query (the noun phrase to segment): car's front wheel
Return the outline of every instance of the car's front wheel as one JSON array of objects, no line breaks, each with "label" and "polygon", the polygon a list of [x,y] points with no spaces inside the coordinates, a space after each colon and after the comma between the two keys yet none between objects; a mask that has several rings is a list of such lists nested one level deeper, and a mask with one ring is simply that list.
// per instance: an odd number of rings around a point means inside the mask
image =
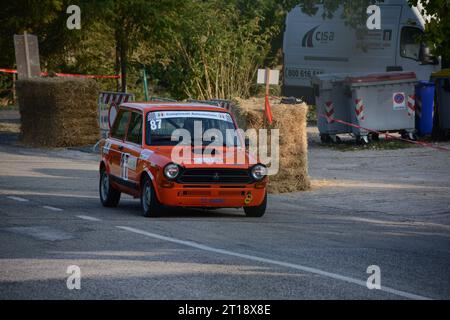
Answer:
[{"label": "car's front wheel", "polygon": [[144,177],[143,184],[141,190],[141,205],[144,217],[156,217],[162,215],[163,206],[159,202],[156,196],[151,180],[147,177]]},{"label": "car's front wheel", "polygon": [[121,192],[117,190],[112,187],[109,179],[109,175],[107,173],[105,169],[103,169],[100,173],[99,189],[100,199],[103,206],[108,207],[116,207],[118,204],[120,200]]},{"label": "car's front wheel", "polygon": [[265,214],[267,203],[267,194],[266,192],[263,202],[258,206],[254,206],[244,207],[244,211],[247,217],[261,217]]}]

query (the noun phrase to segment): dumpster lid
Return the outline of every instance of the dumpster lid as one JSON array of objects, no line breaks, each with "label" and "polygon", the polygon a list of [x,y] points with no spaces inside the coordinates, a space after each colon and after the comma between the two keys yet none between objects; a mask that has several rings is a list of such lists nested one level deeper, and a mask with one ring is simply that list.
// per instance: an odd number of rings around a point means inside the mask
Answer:
[{"label": "dumpster lid", "polygon": [[415,72],[387,72],[383,73],[375,73],[363,75],[351,76],[348,77],[347,80],[350,83],[363,83],[391,81],[406,80],[411,80],[415,81],[417,78]]},{"label": "dumpster lid", "polygon": [[322,73],[324,74],[319,74],[314,76],[313,78],[318,78],[316,79],[323,80],[338,81],[346,79],[349,75],[349,73]]},{"label": "dumpster lid", "polygon": [[342,82],[346,80],[346,79],[349,75],[349,73],[323,73],[325,74],[320,74],[316,75],[311,78],[311,82],[314,84],[324,83],[328,82],[329,83],[338,82]]},{"label": "dumpster lid", "polygon": [[440,71],[436,72],[431,75],[432,78],[446,78],[450,77],[450,69],[443,69]]}]

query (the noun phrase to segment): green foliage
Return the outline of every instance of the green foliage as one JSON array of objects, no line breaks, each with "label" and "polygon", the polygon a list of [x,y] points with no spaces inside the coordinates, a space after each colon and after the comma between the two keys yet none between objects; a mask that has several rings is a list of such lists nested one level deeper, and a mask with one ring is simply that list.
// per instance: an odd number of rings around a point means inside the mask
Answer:
[{"label": "green foliage", "polygon": [[[112,90],[128,89],[142,99],[142,67],[147,69],[152,94],[181,98],[229,98],[237,96],[245,97],[259,92],[255,83],[256,70],[261,67],[280,67],[282,54],[281,50],[285,16],[294,6],[299,5],[305,13],[314,14],[322,3],[324,7],[324,18],[331,18],[341,4],[343,9],[341,14],[348,24],[356,27],[365,23],[367,18],[366,9],[374,0],[186,0],[46,0],[42,1],[17,0],[4,3],[0,12],[0,67],[14,68],[14,58],[13,35],[26,31],[38,35],[42,69],[47,71],[94,74],[123,74],[123,81],[109,80],[100,80],[103,89]],[[448,15],[450,4],[448,0],[434,0],[425,2],[424,13],[435,16],[427,26],[425,40],[434,44],[435,53],[449,59],[450,20]],[[70,30],[66,28],[67,8],[71,3],[81,6],[82,30]],[[11,89],[10,75],[1,75],[0,87]],[[412,6],[418,1],[410,0]]]},{"label": "green foliage", "polygon": [[[433,0],[431,1],[421,1],[423,7],[421,11],[422,15],[430,17],[430,21],[427,24],[425,30],[424,41],[432,48],[434,55],[442,57],[444,61],[450,61],[450,0]],[[419,1],[417,0],[409,0],[410,5],[417,6]]]},{"label": "green foliage", "polygon": [[235,4],[224,1],[210,1],[206,3],[193,1],[185,12],[181,14],[180,24],[172,30],[171,40],[165,43],[165,64],[164,69],[167,73],[162,77],[169,85],[172,92],[178,97],[188,97],[204,99],[217,98],[229,98],[237,96],[249,96],[254,86],[254,79],[258,66],[262,66],[270,48],[270,42],[277,29],[271,26],[262,27],[264,18],[257,15],[248,15],[244,12],[239,10]]}]

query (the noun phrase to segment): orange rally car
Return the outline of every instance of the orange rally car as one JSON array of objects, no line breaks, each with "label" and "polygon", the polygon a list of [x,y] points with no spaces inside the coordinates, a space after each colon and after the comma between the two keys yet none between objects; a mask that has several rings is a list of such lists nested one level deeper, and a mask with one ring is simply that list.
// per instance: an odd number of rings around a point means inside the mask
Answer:
[{"label": "orange rally car", "polygon": [[[189,103],[156,101],[141,103],[133,102],[120,105],[109,135],[101,149],[99,192],[102,204],[107,207],[117,206],[122,192],[140,199],[143,215],[148,217],[161,215],[168,207],[222,208],[227,207],[239,208],[243,207],[246,215],[250,217],[260,217],[264,215],[267,201],[266,187],[267,183],[266,168],[247,153],[242,135],[238,134],[234,137],[232,145],[223,143],[220,147],[215,147],[206,157],[205,150],[212,143],[195,140],[182,142],[189,154],[184,153],[181,160],[173,161],[174,149],[181,143],[173,139],[172,135],[176,129],[182,129],[192,137],[198,137],[195,125],[201,128],[201,138],[208,129],[214,129],[225,137],[231,131],[236,132],[237,126],[233,115],[222,107],[200,103]],[[244,161],[227,161],[232,157],[236,160],[238,151],[244,154]],[[214,159],[222,157],[222,164],[211,160],[211,153]]]}]

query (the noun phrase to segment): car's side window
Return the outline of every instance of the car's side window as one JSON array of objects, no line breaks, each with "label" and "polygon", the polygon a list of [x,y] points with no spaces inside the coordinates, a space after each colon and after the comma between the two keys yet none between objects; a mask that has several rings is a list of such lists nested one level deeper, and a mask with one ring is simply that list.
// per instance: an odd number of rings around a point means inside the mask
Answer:
[{"label": "car's side window", "polygon": [[128,128],[127,136],[126,140],[129,142],[135,143],[141,145],[142,143],[142,116],[141,114],[136,112],[132,112],[130,124]]},{"label": "car's side window", "polygon": [[419,60],[420,49],[421,45],[419,41],[419,36],[423,33],[421,29],[413,27],[403,27],[401,33],[401,37],[400,50],[401,56],[405,58],[409,58],[415,60]]},{"label": "car's side window", "polygon": [[120,110],[114,122],[114,124],[111,131],[111,137],[123,140],[124,139],[126,130],[130,119],[131,113],[130,111],[126,110]]}]

